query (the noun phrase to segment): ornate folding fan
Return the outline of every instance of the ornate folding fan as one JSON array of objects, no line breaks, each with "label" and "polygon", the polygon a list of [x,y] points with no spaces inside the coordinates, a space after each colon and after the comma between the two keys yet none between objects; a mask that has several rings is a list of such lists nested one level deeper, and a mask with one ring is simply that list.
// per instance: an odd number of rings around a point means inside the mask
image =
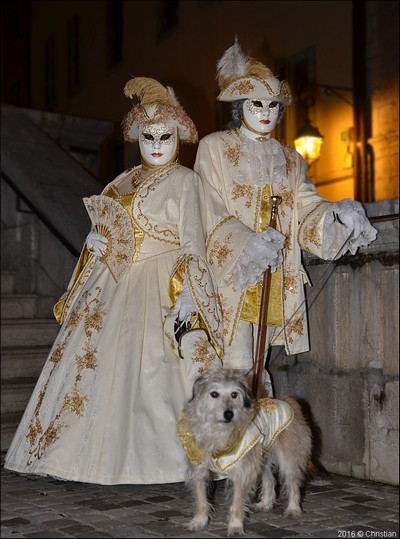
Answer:
[{"label": "ornate folding fan", "polygon": [[123,206],[112,198],[104,195],[92,195],[94,196],[82,198],[92,223],[92,230],[106,237],[108,239],[106,250],[100,260],[107,265],[115,281],[119,282],[129,268],[131,264],[134,251],[134,231],[131,220],[128,213]]}]

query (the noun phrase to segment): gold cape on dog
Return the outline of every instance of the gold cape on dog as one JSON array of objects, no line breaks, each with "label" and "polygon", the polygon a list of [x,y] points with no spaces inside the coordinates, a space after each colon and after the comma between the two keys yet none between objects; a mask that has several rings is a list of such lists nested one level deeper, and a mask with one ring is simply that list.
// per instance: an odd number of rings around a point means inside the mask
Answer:
[{"label": "gold cape on dog", "polygon": [[291,423],[294,414],[293,409],[289,403],[276,399],[262,398],[257,400],[257,405],[248,423],[243,428],[239,430],[237,438],[227,447],[222,451],[214,452],[209,455],[203,455],[201,450],[193,436],[187,427],[187,420],[186,415],[182,413],[177,423],[177,434],[188,457],[194,465],[204,464],[212,471],[218,473],[225,472],[231,468],[249,451],[258,443],[261,442],[265,450],[271,446],[278,435]]}]

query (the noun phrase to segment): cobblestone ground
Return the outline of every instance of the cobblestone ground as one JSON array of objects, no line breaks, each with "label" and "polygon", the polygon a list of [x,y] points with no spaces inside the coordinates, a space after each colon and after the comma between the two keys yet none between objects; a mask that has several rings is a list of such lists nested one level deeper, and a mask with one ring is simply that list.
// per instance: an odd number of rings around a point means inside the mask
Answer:
[{"label": "cobblestone ground", "polygon": [[[1,503],[2,509],[1,538],[155,538],[226,537],[226,524],[227,504],[224,481],[215,483],[215,500],[216,510],[206,530],[194,533],[187,530],[184,525],[190,520],[192,512],[192,499],[182,483],[161,485],[127,485],[105,486],[62,481],[34,476],[20,476],[1,467]],[[366,538],[399,537],[399,487],[368,482],[341,476],[324,474],[307,484],[303,504],[304,515],[299,519],[283,518],[284,505],[280,502],[268,513],[249,513],[245,525],[245,538],[282,538],[299,537]]]}]

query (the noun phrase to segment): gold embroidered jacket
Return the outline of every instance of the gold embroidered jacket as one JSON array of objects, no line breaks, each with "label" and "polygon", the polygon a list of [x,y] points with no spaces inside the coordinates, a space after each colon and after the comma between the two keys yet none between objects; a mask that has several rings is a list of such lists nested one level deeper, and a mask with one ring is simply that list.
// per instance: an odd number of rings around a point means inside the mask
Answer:
[{"label": "gold embroidered jacket", "polygon": [[254,232],[265,230],[268,222],[268,204],[265,200],[272,194],[282,196],[282,202],[279,207],[277,228],[286,238],[279,283],[272,283],[272,287],[279,290],[278,295],[281,322],[272,325],[283,326],[272,344],[284,344],[287,354],[295,354],[309,350],[309,344],[304,284],[310,282],[301,261],[301,249],[327,260],[336,258],[349,233],[344,226],[336,222],[331,225],[329,239],[324,230],[325,219],[332,207],[332,203],[320,197],[311,181],[306,175],[307,164],[297,152],[288,147],[282,146],[286,162],[286,180],[266,182],[266,186],[239,181],[239,159],[243,136],[238,129],[213,133],[200,140],[194,170],[201,176],[206,188],[217,192],[231,219],[227,219],[223,226],[215,227],[208,236],[207,249],[208,259],[218,283],[224,322],[224,337],[226,345],[233,343],[238,322],[242,315],[248,293],[234,290],[231,284],[231,277],[242,243],[237,243],[236,218]]},{"label": "gold embroidered jacket", "polygon": [[[192,296],[203,325],[207,330],[212,342],[219,354],[223,346],[222,333],[222,317],[212,274],[206,260],[205,243],[206,236],[203,212],[206,203],[203,199],[203,187],[196,173],[185,167],[176,165],[168,172],[150,178],[138,186],[135,191],[127,195],[118,195],[117,187],[129,176],[133,176],[140,168],[129,169],[122,173],[103,189],[102,194],[117,199],[129,213],[134,227],[135,244],[132,265],[165,252],[177,252],[177,263],[171,272],[169,292],[170,298],[170,307],[172,307],[182,289],[184,275],[186,275]],[[54,314],[59,324],[64,321],[82,287],[93,270],[96,260],[88,251],[85,243],[67,290],[54,307]],[[164,329],[172,345],[178,355],[177,344],[173,334],[175,316],[166,315]]]}]

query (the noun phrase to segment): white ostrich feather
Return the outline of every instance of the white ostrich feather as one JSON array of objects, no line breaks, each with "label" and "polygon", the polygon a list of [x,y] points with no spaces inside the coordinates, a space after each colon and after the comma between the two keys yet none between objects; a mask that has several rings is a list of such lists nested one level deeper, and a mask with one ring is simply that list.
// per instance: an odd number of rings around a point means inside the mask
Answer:
[{"label": "white ostrich feather", "polygon": [[238,77],[245,76],[247,67],[248,67],[249,57],[243,53],[238,40],[237,35],[235,38],[235,43],[231,47],[226,50],[220,59],[217,64],[217,77],[219,81],[225,80]]},{"label": "white ostrich feather", "polygon": [[167,87],[167,91],[171,101],[171,104],[176,107],[180,107],[180,104],[172,87],[168,86]]}]

